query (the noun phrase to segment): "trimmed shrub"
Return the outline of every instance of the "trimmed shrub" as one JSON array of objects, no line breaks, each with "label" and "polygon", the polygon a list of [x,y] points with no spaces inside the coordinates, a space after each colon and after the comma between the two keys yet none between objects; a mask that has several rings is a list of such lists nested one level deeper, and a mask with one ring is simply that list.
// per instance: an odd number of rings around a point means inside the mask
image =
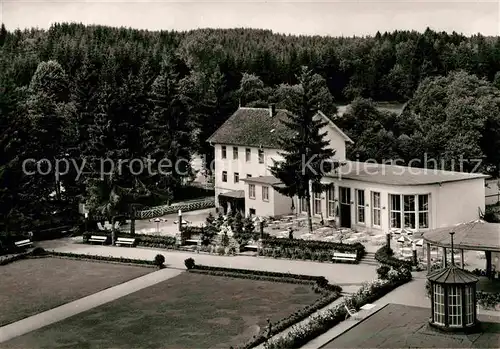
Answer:
[{"label": "trimmed shrub", "polygon": [[379,279],[383,280],[387,280],[388,278],[388,274],[391,268],[389,266],[385,265],[380,265],[382,266],[378,267],[376,271]]},{"label": "trimmed shrub", "polygon": [[406,268],[411,270],[413,266],[413,263],[409,261],[397,259],[398,258],[393,257],[393,251],[387,245],[383,245],[375,254],[375,259],[382,264],[390,266],[394,268]]},{"label": "trimmed shrub", "polygon": [[193,258],[187,258],[189,259],[185,259],[184,263],[187,269],[189,270],[194,268],[195,266],[195,262]]},{"label": "trimmed shrub", "polygon": [[154,259],[154,264],[160,268],[164,268],[165,258],[162,254],[157,254]]},{"label": "trimmed shrub", "polygon": [[33,250],[32,252],[31,250],[31,255],[36,256],[46,255],[47,253],[43,248],[39,247],[35,247]]}]

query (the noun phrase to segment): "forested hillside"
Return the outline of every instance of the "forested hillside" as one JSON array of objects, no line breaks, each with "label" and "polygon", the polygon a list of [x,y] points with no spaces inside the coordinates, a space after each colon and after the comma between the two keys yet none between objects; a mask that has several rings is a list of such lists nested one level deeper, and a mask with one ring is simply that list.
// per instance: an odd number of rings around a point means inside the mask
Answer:
[{"label": "forested hillside", "polygon": [[[214,149],[205,141],[231,114],[239,105],[265,106],[271,101],[285,108],[297,85],[296,75],[304,64],[313,70],[322,92],[321,108],[335,119],[335,104],[353,103],[344,116],[335,120],[357,143],[349,151],[350,158],[383,160],[388,158],[420,159],[427,155],[448,161],[460,156],[483,159],[482,169],[497,172],[500,159],[497,147],[500,131],[500,39],[433,32],[398,32],[379,34],[364,38],[342,38],[279,35],[267,30],[243,29],[218,30],[208,29],[185,32],[156,32],[75,24],[56,24],[48,30],[8,31],[2,26],[0,33],[0,150],[0,201],[4,222],[16,222],[25,217],[42,216],[51,210],[46,198],[53,190],[61,200],[60,183],[64,184],[66,200],[86,200],[97,210],[127,210],[120,198],[127,198],[126,204],[154,196],[164,201],[174,198],[182,186],[182,176],[135,176],[128,172],[116,173],[103,179],[95,176],[99,171],[91,161],[85,178],[77,178],[71,170],[60,178],[24,176],[21,170],[25,158],[71,158],[81,165],[83,159],[188,158],[194,153],[204,154],[210,162]],[[401,116],[378,110],[370,100],[409,102]]]}]

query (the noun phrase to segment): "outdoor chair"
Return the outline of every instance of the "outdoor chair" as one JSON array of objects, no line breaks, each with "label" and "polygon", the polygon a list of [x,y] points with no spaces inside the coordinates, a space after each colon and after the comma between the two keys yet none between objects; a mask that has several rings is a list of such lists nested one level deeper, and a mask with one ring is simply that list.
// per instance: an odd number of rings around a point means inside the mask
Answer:
[{"label": "outdoor chair", "polygon": [[345,303],[344,302],[344,306],[346,310],[346,315],[345,319],[348,319],[346,318],[350,317],[354,320],[358,320],[361,319],[359,312],[358,312],[353,308],[349,308],[347,304]]}]

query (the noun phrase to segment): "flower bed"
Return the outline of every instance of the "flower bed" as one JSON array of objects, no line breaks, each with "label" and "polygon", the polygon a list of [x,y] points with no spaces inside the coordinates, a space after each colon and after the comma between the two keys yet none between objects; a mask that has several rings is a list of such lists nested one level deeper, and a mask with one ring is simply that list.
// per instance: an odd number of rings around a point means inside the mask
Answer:
[{"label": "flower bed", "polygon": [[318,310],[326,306],[340,297],[341,287],[336,285],[329,284],[326,278],[322,277],[296,274],[252,270],[215,267],[200,265],[196,265],[192,257],[185,260],[186,268],[191,272],[228,277],[243,278],[247,279],[310,285],[314,288],[315,292],[323,294],[315,303],[309,305],[289,316],[271,324],[271,330],[267,333],[260,333],[248,342],[241,346],[241,348],[251,348],[263,343],[267,340],[267,336],[272,336],[303,320]]},{"label": "flower bed", "polygon": [[393,251],[387,245],[383,245],[375,254],[375,258],[379,263],[390,266],[394,268],[405,268],[412,269],[413,263],[409,261],[403,260],[398,259],[393,256]]},{"label": "flower bed", "polygon": [[477,303],[483,308],[486,309],[494,309],[496,310],[500,305],[500,293],[490,293],[481,291],[477,291],[476,294]]},{"label": "flower bed", "polygon": [[[344,320],[347,314],[343,303],[333,308],[328,310],[322,314],[315,316],[307,323],[301,326],[297,326],[290,332],[284,336],[265,344],[265,349],[290,349],[299,348],[305,345],[311,340],[326,332],[334,326]],[[376,280],[370,283],[366,283],[354,294],[346,299],[350,306],[358,309],[365,304],[373,302],[380,298],[399,286],[411,280],[411,274],[403,273],[405,274],[399,274],[393,278],[388,280]]]},{"label": "flower bed", "polygon": [[263,248],[259,250],[259,255],[268,257],[310,260],[322,262],[331,261],[335,252],[356,254],[356,261],[353,263],[359,263],[359,260],[365,255],[365,247],[360,243],[351,244],[330,242],[295,239],[281,239],[272,237],[274,238],[267,238],[263,240]]}]

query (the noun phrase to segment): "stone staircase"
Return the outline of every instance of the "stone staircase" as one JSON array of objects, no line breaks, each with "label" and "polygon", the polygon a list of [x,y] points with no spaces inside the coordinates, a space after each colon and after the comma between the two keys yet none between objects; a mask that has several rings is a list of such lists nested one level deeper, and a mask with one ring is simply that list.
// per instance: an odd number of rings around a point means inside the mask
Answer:
[{"label": "stone staircase", "polygon": [[359,263],[361,264],[365,264],[377,266],[379,263],[376,261],[374,252],[366,252],[364,256],[360,261]]}]

